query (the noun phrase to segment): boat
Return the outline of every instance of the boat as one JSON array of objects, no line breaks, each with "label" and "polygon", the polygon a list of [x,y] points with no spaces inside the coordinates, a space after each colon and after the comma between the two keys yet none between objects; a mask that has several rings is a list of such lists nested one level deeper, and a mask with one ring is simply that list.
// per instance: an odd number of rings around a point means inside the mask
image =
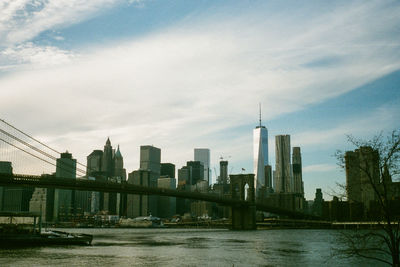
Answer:
[{"label": "boat", "polygon": [[58,245],[90,245],[93,239],[92,235],[77,233],[69,233],[55,230],[51,230],[42,232],[40,220],[40,214],[34,213],[21,212],[17,213],[13,212],[0,212],[0,247],[21,246],[35,246]]},{"label": "boat", "polygon": [[138,228],[161,228],[165,227],[163,223],[159,217],[156,217],[151,215],[147,216],[137,217],[133,219],[129,218],[125,219],[121,218],[119,222],[119,227]]}]

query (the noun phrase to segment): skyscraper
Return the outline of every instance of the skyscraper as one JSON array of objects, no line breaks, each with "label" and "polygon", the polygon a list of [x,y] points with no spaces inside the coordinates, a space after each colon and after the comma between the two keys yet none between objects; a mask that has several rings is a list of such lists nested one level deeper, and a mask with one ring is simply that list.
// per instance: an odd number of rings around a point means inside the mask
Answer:
[{"label": "skyscraper", "polygon": [[195,148],[194,151],[194,161],[200,161],[202,164],[204,168],[204,181],[205,179],[208,183],[208,185],[210,185],[212,181],[211,182],[210,171],[210,150],[206,148]]},{"label": "skyscraper", "polygon": [[[147,145],[145,146],[140,146],[140,169],[143,170],[148,170],[158,174],[159,175],[160,174],[161,162],[161,151],[159,148],[152,146]],[[155,185],[157,182],[158,176],[155,181]]]},{"label": "skyscraper", "polygon": [[[160,176],[161,166],[161,149],[153,146],[145,145],[147,146],[140,146],[140,171],[146,171],[148,172],[145,176],[147,175],[149,180],[147,186],[153,187],[157,187],[157,181]],[[151,195],[149,196],[142,196],[143,201],[148,201],[148,212],[151,212],[153,216],[158,216],[158,196]],[[148,215],[150,214],[145,214]]]},{"label": "skyscraper", "polygon": [[260,113],[259,124],[253,131],[253,155],[254,163],[255,185],[256,193],[259,188],[265,185],[265,166],[268,165],[268,131],[266,127],[262,125],[261,120],[261,106],[260,109]]},{"label": "skyscraper", "polygon": [[116,152],[113,159],[114,161],[114,173],[113,173],[115,177],[120,177],[124,180],[122,181],[126,181],[126,171],[123,165],[123,157],[120,151],[119,144]]},{"label": "skyscraper", "polygon": [[111,177],[113,174],[113,168],[114,170],[113,161],[113,150],[111,144],[110,139],[108,138],[104,147],[104,150],[102,158],[101,170],[106,176],[107,177]]},{"label": "skyscraper", "polygon": [[290,146],[290,135],[276,135],[275,138],[276,146],[275,150],[276,156],[276,165],[274,173],[274,178],[275,192],[280,193],[289,193],[293,192],[293,184],[291,172]]},{"label": "skyscraper", "polygon": [[293,191],[296,193],[304,195],[303,183],[302,178],[302,167],[301,152],[300,147],[293,147],[292,162],[293,179],[294,185]]},{"label": "skyscraper", "polygon": [[376,186],[380,183],[379,162],[379,155],[378,151],[369,146],[365,146],[353,151],[347,151],[345,155],[346,179],[346,183],[347,197],[350,202],[356,202],[363,203],[366,208],[369,208],[370,201],[375,201],[377,197],[373,188],[372,183]]},{"label": "skyscraper", "polygon": [[228,161],[225,161],[221,160],[220,163],[220,175],[217,180],[218,184],[227,184],[228,176]]},{"label": "skyscraper", "polygon": [[161,170],[160,175],[163,176],[167,176],[171,178],[175,178],[175,165],[171,163],[161,163]]},{"label": "skyscraper", "polygon": [[[74,211],[75,190],[55,189],[54,202],[54,208],[53,219],[56,221],[66,221],[70,219],[70,217]],[[66,153],[61,153],[61,157],[57,159],[56,164],[56,177],[65,178],[76,179],[76,159],[73,159],[71,153],[65,152]]]},{"label": "skyscraper", "polygon": [[191,185],[195,185],[198,181],[203,180],[204,180],[204,167],[200,161],[188,161],[186,166],[191,169]]}]

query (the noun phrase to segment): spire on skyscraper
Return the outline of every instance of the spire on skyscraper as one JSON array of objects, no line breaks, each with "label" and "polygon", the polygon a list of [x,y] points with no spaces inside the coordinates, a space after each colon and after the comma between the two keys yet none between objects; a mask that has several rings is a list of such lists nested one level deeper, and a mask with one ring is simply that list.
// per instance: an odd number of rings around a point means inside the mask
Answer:
[{"label": "spire on skyscraper", "polygon": [[115,158],[122,158],[122,156],[120,152],[119,146],[118,144],[117,150],[115,154]]},{"label": "spire on skyscraper", "polygon": [[261,103],[259,103],[259,125],[256,126],[256,130],[258,128],[266,128],[266,127],[262,125],[262,120],[261,116],[262,118],[261,111]]}]

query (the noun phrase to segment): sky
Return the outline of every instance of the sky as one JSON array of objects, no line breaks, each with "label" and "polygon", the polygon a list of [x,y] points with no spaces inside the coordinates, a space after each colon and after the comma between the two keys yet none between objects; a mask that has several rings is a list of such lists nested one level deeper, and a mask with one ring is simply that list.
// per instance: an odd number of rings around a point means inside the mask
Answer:
[{"label": "sky", "polygon": [[240,173],[243,167],[248,172],[253,172],[253,129],[258,124],[259,102],[262,107],[262,122],[269,130],[269,162],[275,168],[275,135],[287,134],[291,135],[291,146],[301,146],[305,194],[307,199],[314,199],[316,188],[322,188],[325,199],[330,199],[338,183],[345,183],[345,173],[336,165],[335,151],[353,149],[346,141],[348,134],[368,139],[381,132],[387,133],[400,127],[400,3],[396,1],[250,1],[177,0],[172,1],[140,0],[4,0],[0,2],[0,117],[59,151],[69,150],[79,162],[86,164],[86,157],[95,149],[103,149],[108,136],[114,148],[119,144],[128,173],[138,169],[140,145],[152,145],[161,148],[161,161],[174,163],[177,169],[193,158],[193,148],[209,148],[214,182],[220,158],[229,159],[229,173]]}]

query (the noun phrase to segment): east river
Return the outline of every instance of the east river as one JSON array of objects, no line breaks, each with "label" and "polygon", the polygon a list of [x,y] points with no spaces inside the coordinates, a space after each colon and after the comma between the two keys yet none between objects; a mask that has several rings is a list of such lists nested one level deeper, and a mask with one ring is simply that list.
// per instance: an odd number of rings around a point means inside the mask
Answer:
[{"label": "east river", "polygon": [[94,238],[91,246],[63,246],[11,249],[0,249],[0,266],[152,266],[270,266],[380,266],[380,263],[357,259],[331,258],[332,247],[339,246],[337,239],[338,232],[334,230],[273,230],[239,231],[200,229],[65,229],[66,231],[93,234]]}]

